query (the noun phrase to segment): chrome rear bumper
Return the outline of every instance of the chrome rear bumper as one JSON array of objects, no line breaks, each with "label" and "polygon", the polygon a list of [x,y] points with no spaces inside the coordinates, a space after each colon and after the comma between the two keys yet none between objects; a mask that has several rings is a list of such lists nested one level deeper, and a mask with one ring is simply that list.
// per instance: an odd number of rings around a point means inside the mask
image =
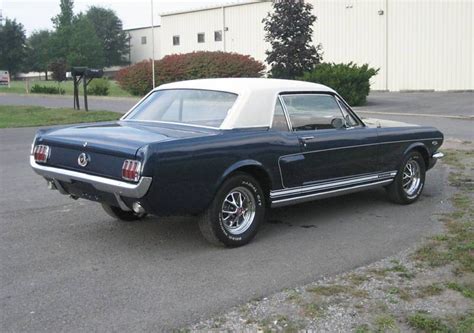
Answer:
[{"label": "chrome rear bumper", "polygon": [[98,176],[91,175],[75,171],[68,170],[49,166],[41,165],[35,162],[34,157],[30,155],[30,165],[37,174],[53,180],[57,180],[70,183],[75,180],[91,184],[95,189],[121,196],[133,198],[141,198],[147,193],[152,181],[152,177],[141,177],[138,183],[134,184]]},{"label": "chrome rear bumper", "polygon": [[444,157],[444,154],[441,152],[437,152],[433,154],[432,157],[432,158],[436,159],[440,159]]}]

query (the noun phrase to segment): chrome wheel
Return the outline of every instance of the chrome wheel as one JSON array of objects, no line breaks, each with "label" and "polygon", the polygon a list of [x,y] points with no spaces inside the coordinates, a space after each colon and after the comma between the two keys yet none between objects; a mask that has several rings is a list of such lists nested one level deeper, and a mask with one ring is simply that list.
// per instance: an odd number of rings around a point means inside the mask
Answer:
[{"label": "chrome wheel", "polygon": [[408,196],[416,195],[421,183],[421,175],[420,166],[416,160],[410,159],[406,164],[403,172],[402,183],[403,189]]},{"label": "chrome wheel", "polygon": [[220,217],[222,224],[226,231],[233,235],[239,235],[245,232],[252,224],[254,220],[256,212],[256,202],[253,193],[245,187],[239,186],[239,187],[232,189],[226,196],[221,208]]}]

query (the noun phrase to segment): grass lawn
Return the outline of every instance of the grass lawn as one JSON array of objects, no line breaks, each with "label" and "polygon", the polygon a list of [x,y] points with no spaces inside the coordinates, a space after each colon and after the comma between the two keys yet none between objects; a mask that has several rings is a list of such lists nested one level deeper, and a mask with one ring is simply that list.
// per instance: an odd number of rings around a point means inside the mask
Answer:
[{"label": "grass lawn", "polygon": [[[25,81],[11,81],[11,87],[0,85],[0,93],[26,93],[26,88]],[[119,87],[116,81],[111,80],[110,83],[109,96],[118,97],[132,97],[129,93]],[[59,84],[59,86],[65,90],[67,95],[73,95],[73,81],[66,81]],[[54,81],[29,81],[29,89],[36,84],[40,85],[57,87],[58,83]],[[80,85],[79,90],[80,95],[82,95],[84,86]]]},{"label": "grass lawn", "polygon": [[52,125],[92,122],[115,120],[120,118],[122,114],[106,111],[80,111],[68,108],[48,108],[33,106],[4,106],[0,105],[0,128],[26,127]]}]

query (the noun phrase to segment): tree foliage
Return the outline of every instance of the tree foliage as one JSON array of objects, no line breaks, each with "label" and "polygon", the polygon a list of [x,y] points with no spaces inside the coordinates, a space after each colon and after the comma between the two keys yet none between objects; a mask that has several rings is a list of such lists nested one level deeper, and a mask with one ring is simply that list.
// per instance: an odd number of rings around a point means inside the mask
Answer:
[{"label": "tree foliage", "polygon": [[47,80],[48,78],[48,69],[52,53],[51,48],[51,35],[50,31],[46,30],[34,31],[27,40],[27,48],[28,52],[24,69],[28,71],[44,72]]},{"label": "tree foliage", "polygon": [[81,13],[74,16],[73,8],[74,4],[73,0],[61,0],[60,5],[61,12],[55,17],[52,20],[56,29],[52,35],[51,40],[51,47],[53,51],[51,57],[53,61],[59,59],[65,59],[69,66],[83,66],[99,68],[105,66],[109,66],[121,64],[123,56],[128,51],[126,34],[122,31],[122,23],[112,10],[96,7],[91,7],[86,14]]},{"label": "tree foliage", "polygon": [[68,40],[69,45],[66,60],[70,66],[101,67],[103,67],[105,62],[104,55],[101,42],[95,33],[94,27],[90,20],[85,15],[79,14],[74,20],[73,24],[74,28],[69,37]]},{"label": "tree foliage", "polygon": [[124,63],[124,58],[128,53],[128,36],[123,30],[122,23],[113,10],[103,8],[95,6],[91,6],[87,12],[86,16],[92,24],[96,34],[100,41],[104,53],[105,61],[105,66],[119,65]]},{"label": "tree foliage", "polygon": [[57,31],[71,26],[73,22],[74,14],[73,12],[74,2],[73,0],[61,0],[60,3],[60,12],[58,15],[51,19]]},{"label": "tree foliage", "polygon": [[50,68],[52,72],[52,76],[55,81],[61,82],[66,80],[67,65],[65,60],[63,59],[58,59],[56,60],[50,64]]},{"label": "tree foliage", "polygon": [[52,51],[51,58],[51,62],[56,61],[59,59],[67,59],[67,58],[71,52],[70,45],[70,39],[71,35],[75,29],[73,26],[74,18],[73,8],[74,4],[73,0],[61,0],[60,5],[60,13],[56,16],[51,19],[54,25],[55,29],[51,37],[51,47]]},{"label": "tree foliage", "polygon": [[46,30],[36,31],[27,39],[22,25],[13,20],[6,19],[5,24],[0,27],[0,68],[9,70],[13,75],[21,70],[45,72],[47,77],[47,70],[50,65],[64,64],[68,69],[73,66],[84,66],[98,68],[105,66],[122,65],[128,53],[128,36],[122,29],[122,23],[114,11],[95,6],[90,7],[86,14],[81,13],[74,15],[74,0],[60,0],[60,13],[51,19],[54,25],[54,30],[50,32]]},{"label": "tree foliage", "polygon": [[11,20],[6,18],[4,25],[0,26],[0,68],[8,70],[12,74],[17,73],[23,65],[26,55],[26,36],[22,23],[17,23],[15,19]]},{"label": "tree foliage", "polygon": [[297,77],[302,76],[304,72],[312,70],[322,59],[321,45],[314,46],[312,43],[313,25],[317,18],[312,13],[312,5],[301,0],[280,0],[273,3],[273,13],[269,13],[263,21],[266,34],[264,40],[270,43],[271,49],[266,52],[267,57],[266,61],[271,67],[271,77],[293,79]]}]

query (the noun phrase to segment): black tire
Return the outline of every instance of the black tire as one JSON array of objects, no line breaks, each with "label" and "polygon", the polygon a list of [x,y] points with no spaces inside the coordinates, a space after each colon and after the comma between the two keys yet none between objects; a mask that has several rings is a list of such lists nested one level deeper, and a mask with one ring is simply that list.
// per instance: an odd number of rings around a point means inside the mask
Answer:
[{"label": "black tire", "polygon": [[[386,187],[387,192],[391,201],[400,204],[410,204],[416,201],[420,196],[424,187],[426,170],[426,166],[422,155],[416,151],[410,151],[404,158],[396,177],[390,185]],[[417,166],[419,172],[418,177],[411,178],[407,176],[409,163],[412,167]],[[409,179],[412,179],[411,186],[404,186]],[[414,179],[419,179],[419,181],[413,180]]]},{"label": "black tire", "polygon": [[102,203],[102,207],[107,214],[112,217],[119,220],[129,222],[136,221],[145,218],[147,214],[138,214],[132,211],[125,211],[117,207]]},{"label": "black tire", "polygon": [[[258,182],[251,176],[245,173],[238,173],[234,174],[224,182],[217,192],[215,197],[210,206],[200,217],[199,222],[199,227],[204,238],[214,245],[232,247],[236,247],[244,245],[251,241],[257,233],[259,227],[263,222],[265,218],[265,196]],[[232,205],[229,199],[236,197],[237,205]],[[225,210],[238,212],[234,214],[224,213]],[[239,203],[239,192],[242,199]]]}]

